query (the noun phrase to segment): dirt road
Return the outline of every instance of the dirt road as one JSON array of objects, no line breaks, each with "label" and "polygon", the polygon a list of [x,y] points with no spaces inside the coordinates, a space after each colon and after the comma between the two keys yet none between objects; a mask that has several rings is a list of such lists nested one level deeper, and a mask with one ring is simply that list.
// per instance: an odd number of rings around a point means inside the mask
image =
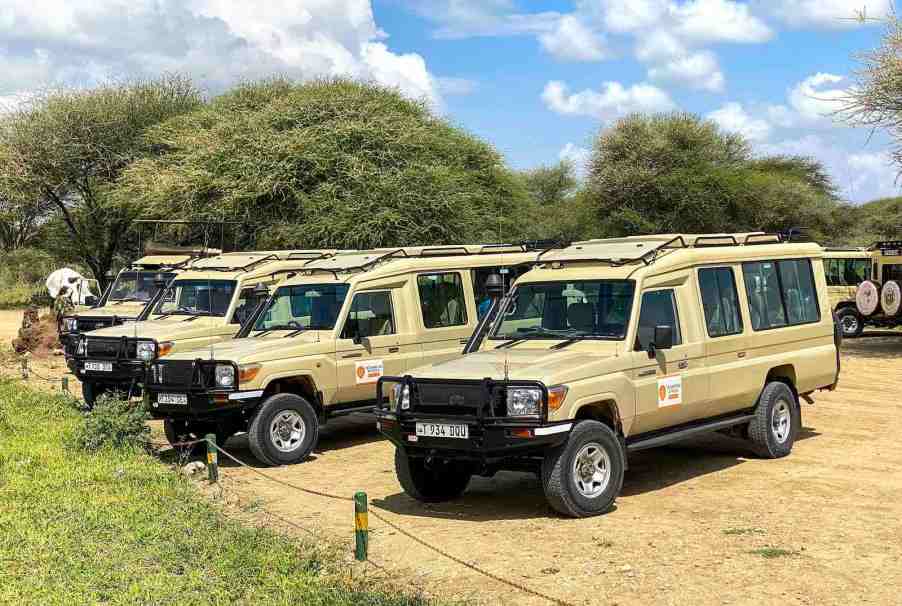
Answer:
[{"label": "dirt road", "polygon": [[[775,461],[755,460],[741,442],[718,436],[678,447],[648,451],[631,458],[622,495],[611,514],[586,520],[563,519],[549,511],[535,476],[505,472],[490,480],[476,478],[463,498],[453,503],[425,507],[404,495],[395,479],[392,447],[377,436],[371,419],[346,420],[326,428],[314,459],[301,465],[262,471],[295,484],[348,496],[363,489],[384,516],[430,543],[493,572],[576,604],[671,605],[901,604],[902,569],[902,449],[898,442],[902,427],[902,333],[846,341],[840,389],[817,395],[815,406],[803,405],[804,431],[791,457]],[[546,603],[481,576],[418,545],[371,517],[371,558],[428,593],[467,599],[480,604],[542,604]],[[224,461],[222,483],[249,505],[246,515],[267,521],[264,513],[253,513],[255,504],[316,531],[352,542],[353,522],[351,504],[300,493],[258,477],[252,471]],[[226,445],[248,464],[255,464],[244,437],[238,435]]]}]

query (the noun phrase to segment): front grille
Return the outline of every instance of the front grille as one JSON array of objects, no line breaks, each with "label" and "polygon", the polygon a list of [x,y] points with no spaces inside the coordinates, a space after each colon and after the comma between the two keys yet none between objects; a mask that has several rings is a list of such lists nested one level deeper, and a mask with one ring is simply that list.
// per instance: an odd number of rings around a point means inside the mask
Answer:
[{"label": "front grille", "polygon": [[420,412],[432,414],[440,414],[452,416],[467,415],[479,415],[481,410],[485,416],[502,416],[505,412],[504,390],[500,387],[487,386],[482,383],[465,384],[415,383],[414,390],[415,409]]},{"label": "front grille", "polygon": [[136,341],[133,339],[88,337],[86,340],[86,356],[94,358],[113,358],[136,359]]},{"label": "front grille", "polygon": [[152,365],[148,380],[148,384],[161,387],[180,388],[198,387],[203,388],[212,387],[215,383],[215,362],[207,361],[179,360],[161,360]]}]

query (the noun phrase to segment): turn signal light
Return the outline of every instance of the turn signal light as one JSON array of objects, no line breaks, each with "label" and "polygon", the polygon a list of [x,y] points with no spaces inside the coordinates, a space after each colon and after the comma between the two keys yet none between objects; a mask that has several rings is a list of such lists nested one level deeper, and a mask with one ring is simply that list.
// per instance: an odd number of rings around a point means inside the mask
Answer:
[{"label": "turn signal light", "polygon": [[261,368],[261,364],[249,364],[245,365],[239,366],[239,383],[241,384],[250,382],[257,376]]},{"label": "turn signal light", "polygon": [[512,437],[523,438],[532,438],[533,434],[532,430],[528,429],[515,429],[511,430],[510,434]]},{"label": "turn signal light", "polygon": [[553,387],[548,390],[548,406],[550,411],[558,410],[562,405],[568,391],[568,387],[563,385]]},{"label": "turn signal light", "polygon": [[158,344],[157,353],[157,357],[162,357],[166,355],[172,351],[174,343],[172,342],[163,342]]}]

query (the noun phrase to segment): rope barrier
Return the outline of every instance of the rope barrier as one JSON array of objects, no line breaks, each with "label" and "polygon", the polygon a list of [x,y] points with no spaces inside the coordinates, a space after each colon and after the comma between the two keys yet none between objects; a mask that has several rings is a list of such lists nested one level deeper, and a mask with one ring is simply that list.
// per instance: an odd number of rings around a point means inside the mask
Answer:
[{"label": "rope barrier", "polygon": [[[369,509],[371,515],[395,531],[422,546],[458,564],[490,579],[530,595],[560,606],[576,606],[571,603],[543,593],[511,580],[502,577],[476,565],[465,561],[429,543],[404,529],[376,511]],[[270,481],[304,493],[340,501],[353,501],[353,497],[345,497],[302,487],[269,475],[245,463],[226,451],[217,444],[210,444],[219,452],[239,465]],[[378,507],[370,502],[370,508]]]}]

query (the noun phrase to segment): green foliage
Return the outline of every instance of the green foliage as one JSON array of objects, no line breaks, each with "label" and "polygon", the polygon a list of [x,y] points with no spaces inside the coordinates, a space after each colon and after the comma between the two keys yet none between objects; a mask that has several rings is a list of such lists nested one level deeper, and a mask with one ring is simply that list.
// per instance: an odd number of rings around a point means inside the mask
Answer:
[{"label": "green foliage", "polygon": [[0,309],[11,309],[25,307],[33,300],[40,297],[46,293],[44,282],[49,273],[58,267],[50,254],[44,251],[33,248],[21,248],[8,252],[0,252]]},{"label": "green foliage", "polygon": [[0,119],[0,198],[21,205],[36,204],[53,212],[62,219],[68,237],[67,246],[101,280],[112,264],[130,223],[144,211],[136,201],[109,195],[109,188],[126,166],[155,150],[142,136],[148,127],[197,107],[201,102],[199,94],[190,82],[178,77],[166,77],[154,81],[111,84],[88,90],[53,90]]},{"label": "green foliage", "polygon": [[103,394],[97,400],[93,408],[84,415],[83,421],[76,434],[76,444],[88,452],[110,447],[115,448],[141,446],[146,442],[149,431],[146,421],[151,417],[142,403],[135,403],[113,394]]},{"label": "green foliage", "polygon": [[0,410],[5,410],[9,425],[0,429],[0,604],[108,604],[112,606],[138,604],[252,604],[263,606],[282,604],[308,604],[322,606],[425,606],[425,600],[380,588],[371,575],[349,575],[337,548],[327,543],[299,542],[260,528],[243,526],[228,519],[190,483],[140,449],[108,449],[90,453],[69,445],[82,419],[66,398],[23,389],[20,383],[0,382]]},{"label": "green foliage", "polygon": [[160,216],[185,216],[185,210],[205,217],[240,216],[245,223],[245,244],[259,247],[327,247],[356,248],[509,239],[520,234],[525,217],[516,208],[526,198],[521,181],[507,169],[498,153],[480,140],[430,113],[423,104],[408,100],[395,91],[368,84],[335,80],[299,84],[278,80],[240,86],[199,109],[151,129],[147,144],[161,149],[160,155],[135,162],[118,182],[118,197],[146,205]]},{"label": "green foliage", "polygon": [[586,228],[591,222],[591,212],[587,204],[587,198],[576,175],[573,163],[562,161],[555,165],[540,167],[522,172],[521,177],[529,199],[528,203],[522,206],[520,212],[531,217],[526,232],[530,238],[551,239],[567,242],[593,236]]},{"label": "green foliage", "polygon": [[829,239],[833,234],[838,205],[832,184],[820,164],[811,159],[790,157],[753,158],[749,145],[741,136],[722,132],[714,123],[689,114],[660,114],[651,116],[635,115],[625,118],[599,135],[594,144],[587,185],[596,231],[608,235],[684,232],[689,233],[756,231],[777,231],[791,227],[804,227],[814,239]]}]

